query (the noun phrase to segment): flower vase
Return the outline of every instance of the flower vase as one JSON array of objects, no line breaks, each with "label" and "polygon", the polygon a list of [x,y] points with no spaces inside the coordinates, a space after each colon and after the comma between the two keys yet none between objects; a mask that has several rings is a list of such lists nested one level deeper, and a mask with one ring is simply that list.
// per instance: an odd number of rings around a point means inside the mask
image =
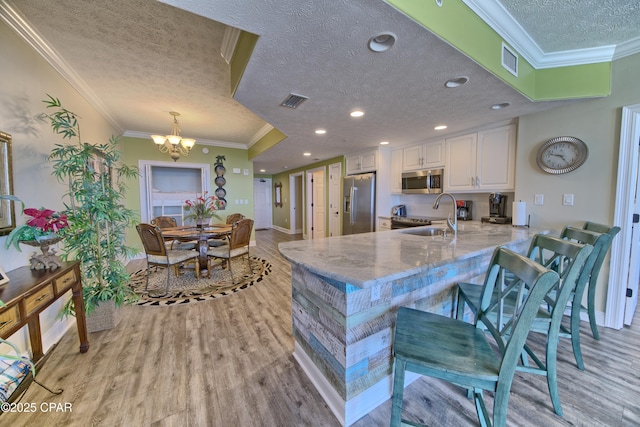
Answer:
[{"label": "flower vase", "polygon": [[196,227],[199,229],[203,229],[204,227],[209,225],[210,219],[208,218],[200,218],[196,220]]}]

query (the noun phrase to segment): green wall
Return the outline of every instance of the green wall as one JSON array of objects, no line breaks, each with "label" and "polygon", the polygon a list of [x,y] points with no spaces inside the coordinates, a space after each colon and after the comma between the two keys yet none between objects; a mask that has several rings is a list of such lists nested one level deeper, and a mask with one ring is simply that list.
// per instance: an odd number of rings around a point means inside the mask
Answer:
[{"label": "green wall", "polygon": [[[328,206],[328,188],[329,184],[328,165],[341,162],[342,166],[343,174],[345,169],[344,156],[340,156],[312,164],[285,172],[277,174],[271,176],[273,185],[277,183],[282,183],[283,207],[273,208],[273,225],[281,228],[290,230],[290,213],[291,203],[289,195],[290,193],[289,177],[294,174],[303,172],[303,178],[302,182],[303,188],[303,200],[302,204],[303,210],[302,216],[303,228],[306,224],[306,197],[304,197],[306,186],[306,171],[319,168],[324,166],[325,172],[325,189],[327,189],[325,199],[325,206]],[[325,229],[327,233],[329,228],[328,223],[328,215],[325,215]],[[275,202],[275,189],[272,189],[273,192],[272,197]]]},{"label": "green wall", "polygon": [[[609,95],[611,90],[610,83],[610,63],[606,62],[574,66],[564,66],[541,69],[536,69],[518,53],[518,77],[514,76],[501,65],[503,38],[461,1],[444,1],[441,7],[437,6],[435,1],[397,0],[387,0],[387,2],[465,54],[524,95],[535,101],[574,98],[589,98]],[[513,46],[507,46],[514,51]]]},{"label": "green wall", "polygon": [[[189,156],[180,158],[177,163],[207,163],[211,165],[210,184],[211,192],[217,188],[214,182],[216,176],[213,169],[217,155],[223,155],[227,159],[223,161],[226,171],[225,176],[226,182],[224,188],[227,192],[227,208],[220,213],[223,222],[227,214],[238,212],[250,218],[254,218],[253,175],[253,163],[247,159],[247,150],[219,147],[198,145],[197,141]],[[121,139],[124,163],[137,167],[140,159],[152,161],[163,161],[173,164],[169,156],[160,152],[151,139],[125,137]],[[139,178],[134,181],[128,183],[126,206],[140,213],[140,186]],[[142,246],[134,228],[127,233],[127,240],[142,251]],[[208,155],[201,151],[205,146],[209,151]],[[247,200],[248,204],[238,204],[239,200]],[[233,173],[233,168],[240,169],[240,173]],[[248,175],[244,175],[245,168],[249,171]]]}]

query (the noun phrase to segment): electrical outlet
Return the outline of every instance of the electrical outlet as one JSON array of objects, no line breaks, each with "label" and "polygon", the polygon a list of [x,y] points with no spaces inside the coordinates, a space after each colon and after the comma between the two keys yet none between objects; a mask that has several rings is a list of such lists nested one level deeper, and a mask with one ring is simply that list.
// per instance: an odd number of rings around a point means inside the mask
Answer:
[{"label": "electrical outlet", "polygon": [[563,194],[563,205],[568,206],[573,206],[574,204],[574,194]]},{"label": "electrical outlet", "polygon": [[537,205],[544,205],[544,194],[535,194],[534,199],[534,204]]}]

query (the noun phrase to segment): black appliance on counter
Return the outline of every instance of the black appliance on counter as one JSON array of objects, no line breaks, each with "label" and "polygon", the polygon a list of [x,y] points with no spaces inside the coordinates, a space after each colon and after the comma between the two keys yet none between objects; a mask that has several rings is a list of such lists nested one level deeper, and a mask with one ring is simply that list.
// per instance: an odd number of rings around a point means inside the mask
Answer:
[{"label": "black appliance on counter", "polygon": [[467,221],[472,220],[472,214],[471,210],[472,206],[472,201],[460,200],[456,200],[457,212],[457,217],[458,221]]},{"label": "black appliance on counter", "polygon": [[482,217],[480,221],[488,223],[505,224],[511,224],[513,218],[505,216],[506,210],[507,196],[501,193],[491,193],[489,197],[489,209],[490,213],[489,217]]}]

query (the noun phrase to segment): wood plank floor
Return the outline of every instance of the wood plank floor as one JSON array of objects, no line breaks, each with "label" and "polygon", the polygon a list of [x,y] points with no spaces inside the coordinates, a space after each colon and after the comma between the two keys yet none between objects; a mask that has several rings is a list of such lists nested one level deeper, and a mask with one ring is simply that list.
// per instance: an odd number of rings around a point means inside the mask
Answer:
[{"label": "wood plank floor", "polygon": [[[0,416],[1,426],[339,426],[338,422],[292,356],[290,266],[277,252],[277,243],[300,238],[271,230],[256,231],[257,248],[252,248],[252,254],[268,259],[273,264],[273,271],[264,282],[236,294],[213,301],[170,307],[126,307],[123,322],[113,330],[89,334],[91,349],[85,355],[78,352],[79,342],[74,330],[68,332],[52,352],[38,378],[51,386],[64,388],[64,394],[54,397],[36,385],[30,386],[21,403],[37,403],[36,413],[6,413]],[[549,400],[544,376],[518,374],[514,381],[509,407],[509,426],[640,426],[640,328],[637,318],[635,326],[618,331],[601,328],[601,342],[592,339],[586,324],[582,325],[583,352],[587,370],[582,372],[576,369],[569,341],[563,339],[559,347],[559,381],[564,417],[555,416]],[[405,393],[405,417],[434,426],[477,426],[475,409],[460,388],[429,378],[421,378],[408,387]],[[389,424],[390,405],[388,401],[354,425],[358,427],[384,426]],[[73,412],[44,412],[39,409],[42,402],[70,402]],[[529,340],[533,348],[540,350],[544,344],[544,336],[536,335]]]}]

